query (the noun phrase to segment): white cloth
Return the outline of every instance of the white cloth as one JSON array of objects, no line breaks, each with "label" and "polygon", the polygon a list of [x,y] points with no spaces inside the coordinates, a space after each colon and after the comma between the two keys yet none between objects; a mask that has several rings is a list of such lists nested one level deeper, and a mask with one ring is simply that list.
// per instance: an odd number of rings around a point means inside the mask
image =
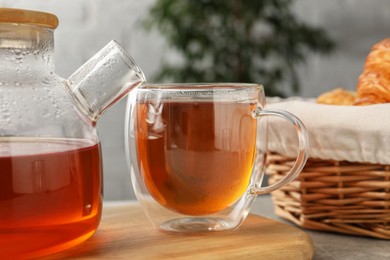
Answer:
[{"label": "white cloth", "polygon": [[[317,104],[311,101],[303,100],[284,100],[276,101],[271,99],[267,107],[269,109],[283,109],[297,116],[303,122],[307,129],[309,134],[310,150],[310,157],[326,160],[335,160],[339,161],[346,160],[352,162],[364,162],[384,164],[390,164],[390,104],[381,104],[366,106],[345,106],[325,105]],[[295,132],[292,128],[288,129],[288,123],[273,117],[269,121],[268,125],[269,133],[269,149],[286,156],[296,157],[297,148],[297,138]]]}]

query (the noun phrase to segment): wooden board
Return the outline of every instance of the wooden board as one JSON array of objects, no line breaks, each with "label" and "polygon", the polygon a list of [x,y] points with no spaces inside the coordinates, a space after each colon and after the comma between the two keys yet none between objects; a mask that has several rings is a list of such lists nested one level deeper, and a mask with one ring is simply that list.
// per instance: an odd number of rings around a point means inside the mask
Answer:
[{"label": "wooden board", "polygon": [[52,256],[46,259],[179,259],[267,259],[311,259],[313,255],[313,247],[310,237],[298,228],[281,223],[255,215],[249,215],[241,227],[232,231],[214,232],[204,235],[179,235],[161,232],[155,229],[146,218],[139,205],[134,203],[125,205],[105,206],[103,210],[103,217],[99,228],[95,235],[85,242],[75,247],[61,253]]}]

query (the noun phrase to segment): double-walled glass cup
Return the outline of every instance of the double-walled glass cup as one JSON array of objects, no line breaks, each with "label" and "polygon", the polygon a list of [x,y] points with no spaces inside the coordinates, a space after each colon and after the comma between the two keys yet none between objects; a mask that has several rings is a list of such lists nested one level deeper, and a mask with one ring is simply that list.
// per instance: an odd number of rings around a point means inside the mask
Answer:
[{"label": "double-walled glass cup", "polygon": [[[308,152],[308,140],[305,128],[301,121],[289,112],[278,110],[267,110],[263,86],[256,84],[226,83],[213,83],[209,84],[143,84],[128,97],[126,132],[127,153],[134,190],[138,200],[150,221],[162,230],[176,232],[194,232],[227,230],[236,228],[244,221],[257,195],[273,191],[292,181],[300,172],[306,163]],[[269,186],[261,187],[264,174],[264,163],[267,151],[267,120],[263,117],[276,116],[286,119],[293,125],[298,137],[297,158],[289,173],[281,180]]]}]

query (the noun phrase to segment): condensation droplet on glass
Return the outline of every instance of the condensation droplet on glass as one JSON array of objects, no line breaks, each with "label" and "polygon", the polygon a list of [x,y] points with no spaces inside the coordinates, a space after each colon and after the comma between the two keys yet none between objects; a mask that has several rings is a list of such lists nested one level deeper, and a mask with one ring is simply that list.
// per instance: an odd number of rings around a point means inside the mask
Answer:
[{"label": "condensation droplet on glass", "polygon": [[44,80],[43,78],[42,83],[46,85],[50,84],[50,80],[46,77],[44,77]]},{"label": "condensation droplet on glass", "polygon": [[49,110],[45,110],[43,114],[44,119],[45,118],[48,118],[50,115],[50,111]]}]

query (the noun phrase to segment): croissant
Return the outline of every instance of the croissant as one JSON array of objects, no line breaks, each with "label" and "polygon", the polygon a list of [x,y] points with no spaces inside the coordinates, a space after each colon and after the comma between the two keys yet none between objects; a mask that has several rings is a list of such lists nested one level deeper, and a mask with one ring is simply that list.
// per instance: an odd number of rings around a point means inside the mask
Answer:
[{"label": "croissant", "polygon": [[350,91],[343,88],[337,88],[330,91],[324,93],[318,96],[316,100],[316,103],[320,104],[335,105],[353,105],[356,101],[356,94],[354,91]]},{"label": "croissant", "polygon": [[390,102],[390,38],[387,38],[374,45],[371,50],[367,57],[363,71],[363,73],[359,76],[358,80],[357,91],[357,99],[354,105],[365,105]]}]

